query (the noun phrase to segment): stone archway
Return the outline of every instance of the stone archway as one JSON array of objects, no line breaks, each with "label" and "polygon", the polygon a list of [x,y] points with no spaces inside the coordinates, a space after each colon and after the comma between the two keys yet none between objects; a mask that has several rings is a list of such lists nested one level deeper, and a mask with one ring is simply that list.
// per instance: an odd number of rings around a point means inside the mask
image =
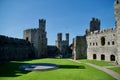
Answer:
[{"label": "stone archway", "polygon": [[101,56],[101,60],[105,60],[105,55],[103,53]]},{"label": "stone archway", "polygon": [[97,59],[96,54],[93,54],[93,59]]},{"label": "stone archway", "polygon": [[110,55],[110,59],[111,61],[115,61],[115,56],[114,55]]}]

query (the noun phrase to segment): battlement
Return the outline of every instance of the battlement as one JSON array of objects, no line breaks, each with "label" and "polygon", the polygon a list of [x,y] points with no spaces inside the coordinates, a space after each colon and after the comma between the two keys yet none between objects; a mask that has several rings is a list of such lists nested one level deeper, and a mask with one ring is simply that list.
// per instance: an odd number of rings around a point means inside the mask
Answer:
[{"label": "battlement", "polygon": [[32,29],[27,29],[23,31],[25,32],[34,32],[38,30],[38,28],[34,28]]},{"label": "battlement", "polygon": [[0,42],[1,46],[2,44],[6,44],[9,45],[7,44],[18,45],[16,44],[21,45],[26,45],[31,44],[29,42],[23,39],[20,39],[6,36],[2,35],[0,35],[0,40],[1,44]]},{"label": "battlement", "polygon": [[89,36],[89,35],[100,34],[106,33],[110,33],[115,31],[115,28],[110,28],[106,29],[98,30],[88,33],[90,34],[86,34]]},{"label": "battlement", "polygon": [[97,31],[95,30],[100,30],[100,20],[96,18],[92,18],[92,20],[90,22],[90,32]]}]

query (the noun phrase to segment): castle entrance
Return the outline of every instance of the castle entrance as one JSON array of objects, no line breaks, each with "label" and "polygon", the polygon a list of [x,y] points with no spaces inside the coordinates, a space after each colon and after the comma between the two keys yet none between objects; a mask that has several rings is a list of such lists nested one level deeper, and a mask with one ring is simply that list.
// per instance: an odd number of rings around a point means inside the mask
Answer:
[{"label": "castle entrance", "polygon": [[113,55],[111,55],[110,58],[111,61],[115,61],[115,56]]},{"label": "castle entrance", "polygon": [[101,60],[105,60],[105,55],[102,54],[101,56]]}]

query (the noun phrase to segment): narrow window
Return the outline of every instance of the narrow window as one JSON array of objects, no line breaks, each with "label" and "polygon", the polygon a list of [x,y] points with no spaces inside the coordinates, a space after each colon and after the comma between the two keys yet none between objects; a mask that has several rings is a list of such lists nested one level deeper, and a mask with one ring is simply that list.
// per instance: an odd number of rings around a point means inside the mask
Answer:
[{"label": "narrow window", "polygon": [[96,46],[98,46],[98,43],[96,41]]},{"label": "narrow window", "polygon": [[110,42],[108,42],[108,45],[110,45]]},{"label": "narrow window", "polygon": [[91,42],[90,45],[91,47]]},{"label": "narrow window", "polygon": [[95,44],[96,43],[93,43],[93,47]]},{"label": "narrow window", "polygon": [[113,46],[115,44],[113,40],[112,43]]},{"label": "narrow window", "polygon": [[105,44],[105,37],[101,37],[101,45],[104,46]]}]

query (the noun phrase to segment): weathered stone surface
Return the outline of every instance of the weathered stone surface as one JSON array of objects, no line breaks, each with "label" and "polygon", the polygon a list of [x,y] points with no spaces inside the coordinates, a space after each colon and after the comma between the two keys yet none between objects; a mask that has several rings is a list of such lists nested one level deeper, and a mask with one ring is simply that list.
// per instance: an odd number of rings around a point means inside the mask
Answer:
[{"label": "weathered stone surface", "polygon": [[[87,55],[87,59],[105,60],[106,61],[114,61],[118,64],[120,64],[120,0],[116,0],[114,4],[114,8],[115,18],[116,22],[114,30],[113,28],[111,28],[104,30],[100,30],[100,20],[95,18],[93,18],[90,22],[90,28],[86,30],[86,39],[87,45],[86,44]],[[84,52],[83,50],[81,53],[81,49],[85,47],[84,46],[86,43],[82,43],[86,40],[81,40],[81,38],[78,38],[76,37],[73,42],[74,46],[73,44],[73,49],[74,59],[78,59],[82,57],[81,54],[82,53],[84,53],[85,56],[86,51]]]},{"label": "weathered stone surface", "polygon": [[28,58],[32,57],[30,58],[34,57],[34,47],[30,44],[31,43],[22,39],[13,38],[5,36],[0,35],[0,60],[18,60],[26,58]]},{"label": "weathered stone surface", "polygon": [[34,29],[30,29],[24,30],[23,38],[26,40],[30,41],[30,43],[32,43],[35,48],[35,54],[36,58],[46,57],[47,55],[47,36],[46,38],[47,32],[45,31],[46,27],[45,29],[46,25],[46,20],[42,19],[40,19],[39,22],[39,28]]}]

